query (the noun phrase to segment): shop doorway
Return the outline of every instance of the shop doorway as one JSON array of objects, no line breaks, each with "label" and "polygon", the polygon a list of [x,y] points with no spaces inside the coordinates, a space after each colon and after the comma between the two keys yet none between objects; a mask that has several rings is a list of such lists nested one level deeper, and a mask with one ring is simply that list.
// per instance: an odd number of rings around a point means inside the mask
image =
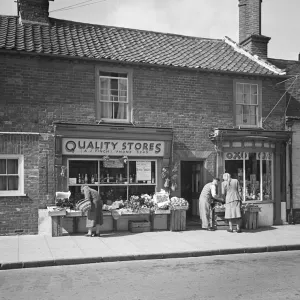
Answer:
[{"label": "shop doorway", "polygon": [[199,209],[198,200],[203,187],[204,180],[203,177],[204,172],[203,171],[203,161],[181,161],[181,197],[185,198],[189,203],[189,208],[187,212],[187,219],[195,219],[199,220]]}]

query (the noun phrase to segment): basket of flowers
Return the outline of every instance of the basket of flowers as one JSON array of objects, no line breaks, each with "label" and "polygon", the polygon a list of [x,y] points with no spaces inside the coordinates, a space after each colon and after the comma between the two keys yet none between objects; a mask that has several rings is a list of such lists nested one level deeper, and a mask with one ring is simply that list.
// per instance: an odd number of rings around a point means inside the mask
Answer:
[{"label": "basket of flowers", "polygon": [[188,210],[189,206],[189,203],[183,198],[176,197],[172,197],[170,200],[170,201],[169,205],[171,210]]}]

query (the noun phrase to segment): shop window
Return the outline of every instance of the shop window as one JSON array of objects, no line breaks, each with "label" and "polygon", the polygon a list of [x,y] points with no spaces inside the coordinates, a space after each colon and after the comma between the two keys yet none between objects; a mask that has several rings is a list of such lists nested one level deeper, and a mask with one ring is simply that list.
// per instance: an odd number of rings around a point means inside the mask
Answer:
[{"label": "shop window", "polygon": [[247,127],[257,127],[261,126],[261,89],[259,83],[243,82],[235,82],[235,120],[236,126]]},{"label": "shop window", "polygon": [[230,174],[232,178],[238,179],[240,184],[241,190],[240,192],[243,199],[243,201],[258,200],[272,200],[273,196],[273,153],[269,152],[225,152],[225,172]]},{"label": "shop window", "polygon": [[132,159],[124,161],[124,158],[111,158],[107,160],[104,159],[100,160],[80,160],[70,159],[68,162],[68,183],[72,196],[75,201],[82,199],[80,188],[81,184],[87,184],[98,191],[105,204],[108,204],[116,200],[124,200],[129,199],[131,195],[152,194],[156,193],[156,160],[134,160]]},{"label": "shop window", "polygon": [[106,70],[101,68],[102,69],[97,69],[98,82],[97,93],[97,119],[106,122],[131,122],[131,92],[132,76],[130,71],[121,69]]},{"label": "shop window", "polygon": [[24,182],[23,184],[24,178],[24,171],[23,156],[9,155],[0,155],[0,196],[16,196],[24,194]]}]

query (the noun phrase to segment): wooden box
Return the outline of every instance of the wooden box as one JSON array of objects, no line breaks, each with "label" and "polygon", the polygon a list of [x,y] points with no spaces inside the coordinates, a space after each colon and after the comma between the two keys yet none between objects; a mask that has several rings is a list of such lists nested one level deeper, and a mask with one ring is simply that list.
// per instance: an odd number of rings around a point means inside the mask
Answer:
[{"label": "wooden box", "polygon": [[128,222],[129,226],[129,231],[133,233],[148,232],[150,232],[150,222],[146,220],[142,220],[144,221],[130,221]]}]

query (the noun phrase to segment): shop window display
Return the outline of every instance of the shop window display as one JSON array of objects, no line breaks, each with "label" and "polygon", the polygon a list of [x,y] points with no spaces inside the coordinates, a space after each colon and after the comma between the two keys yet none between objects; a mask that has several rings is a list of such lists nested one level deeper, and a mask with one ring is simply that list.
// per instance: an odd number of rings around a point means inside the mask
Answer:
[{"label": "shop window display", "polygon": [[273,154],[269,152],[226,152],[225,155],[225,172],[230,173],[232,177],[238,179],[241,187],[241,194],[244,201],[255,200],[272,200],[272,196],[273,161]]},{"label": "shop window display", "polygon": [[72,196],[70,198],[76,202],[83,198],[80,189],[81,184],[86,184],[98,191],[105,204],[110,204],[117,200],[127,200],[133,195],[149,194],[150,195],[156,192],[156,160],[129,160],[126,158],[113,158],[105,157],[101,160],[74,160],[70,159],[68,162],[68,186]]}]

